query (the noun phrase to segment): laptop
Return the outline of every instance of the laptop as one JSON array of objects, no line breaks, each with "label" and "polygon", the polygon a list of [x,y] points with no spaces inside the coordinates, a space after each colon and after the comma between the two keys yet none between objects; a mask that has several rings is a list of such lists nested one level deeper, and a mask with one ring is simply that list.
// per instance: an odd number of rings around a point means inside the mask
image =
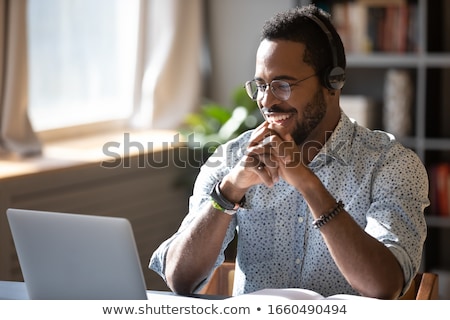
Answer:
[{"label": "laptop", "polygon": [[29,299],[49,300],[145,300],[148,296],[134,237],[130,222],[124,218],[18,209],[11,208],[7,210],[7,215]]}]

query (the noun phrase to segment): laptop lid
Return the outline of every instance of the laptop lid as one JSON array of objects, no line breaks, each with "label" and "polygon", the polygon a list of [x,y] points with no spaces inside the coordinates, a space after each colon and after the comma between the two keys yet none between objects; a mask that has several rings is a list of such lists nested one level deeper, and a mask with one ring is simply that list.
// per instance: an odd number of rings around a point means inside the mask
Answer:
[{"label": "laptop lid", "polygon": [[17,209],[11,208],[7,210],[7,215],[22,272],[30,299],[51,300],[57,299],[70,300],[104,300],[111,299],[120,300],[131,299],[136,300],[147,299],[147,292],[131,225],[127,219],[123,218]]}]

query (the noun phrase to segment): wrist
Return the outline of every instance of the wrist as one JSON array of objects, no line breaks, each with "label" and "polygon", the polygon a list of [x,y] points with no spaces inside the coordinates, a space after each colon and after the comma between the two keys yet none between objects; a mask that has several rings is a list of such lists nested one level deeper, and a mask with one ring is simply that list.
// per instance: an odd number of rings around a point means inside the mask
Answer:
[{"label": "wrist", "polygon": [[232,202],[236,203],[240,203],[241,201],[244,197],[247,190],[248,189],[242,189],[237,187],[231,182],[226,178],[225,178],[219,182],[219,187],[222,195],[227,199]]},{"label": "wrist", "polygon": [[218,181],[213,187],[210,192],[211,200],[211,205],[216,209],[226,213],[230,215],[234,215],[238,209],[242,206],[245,200],[245,196],[241,197],[241,198],[238,202],[232,201],[225,196],[222,192],[220,186],[222,181]]}]

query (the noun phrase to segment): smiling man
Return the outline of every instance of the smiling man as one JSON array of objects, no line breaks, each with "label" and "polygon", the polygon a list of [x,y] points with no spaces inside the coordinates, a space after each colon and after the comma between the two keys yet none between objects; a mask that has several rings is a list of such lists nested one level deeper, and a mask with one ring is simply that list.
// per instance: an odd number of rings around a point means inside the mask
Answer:
[{"label": "smiling man", "polygon": [[248,95],[256,101],[265,119],[261,125],[220,147],[202,168],[196,181],[188,213],[177,232],[163,243],[152,255],[149,267],[159,273],[173,291],[184,294],[197,291],[205,284],[214,269],[224,261],[224,251],[237,232],[238,241],[234,289],[234,296],[266,288],[298,287],[313,290],[325,296],[343,293],[390,299],[398,298],[408,287],[419,268],[426,231],[423,211],[428,205],[428,178],[421,160],[410,150],[405,148],[388,133],[369,130],[350,120],[340,108],[340,93],[345,81],[345,53],[339,36],[330,21],[329,15],[312,4],[277,14],[264,25],[260,44],[257,52],[254,78],[245,84]]}]

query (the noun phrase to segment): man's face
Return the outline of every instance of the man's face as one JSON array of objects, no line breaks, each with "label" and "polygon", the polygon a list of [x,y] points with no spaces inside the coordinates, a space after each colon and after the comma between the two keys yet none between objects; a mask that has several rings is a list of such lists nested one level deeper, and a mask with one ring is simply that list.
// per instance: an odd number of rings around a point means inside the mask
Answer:
[{"label": "man's face", "polygon": [[[314,76],[315,70],[303,61],[304,52],[305,48],[303,44],[290,41],[278,40],[274,41],[262,40],[257,53],[255,79],[261,84],[270,83],[274,80],[283,80],[290,84],[295,84],[290,87],[291,93],[288,99],[284,101],[275,96],[270,89],[267,89],[262,99],[257,102],[259,106],[265,115],[265,117],[269,123],[273,123],[281,135],[287,133],[291,134],[297,145],[301,145],[307,140],[313,140],[317,137],[324,135],[320,125],[326,115],[327,109],[327,105],[324,96],[324,89],[321,85],[318,76]],[[302,79],[306,80],[297,82]]]}]

